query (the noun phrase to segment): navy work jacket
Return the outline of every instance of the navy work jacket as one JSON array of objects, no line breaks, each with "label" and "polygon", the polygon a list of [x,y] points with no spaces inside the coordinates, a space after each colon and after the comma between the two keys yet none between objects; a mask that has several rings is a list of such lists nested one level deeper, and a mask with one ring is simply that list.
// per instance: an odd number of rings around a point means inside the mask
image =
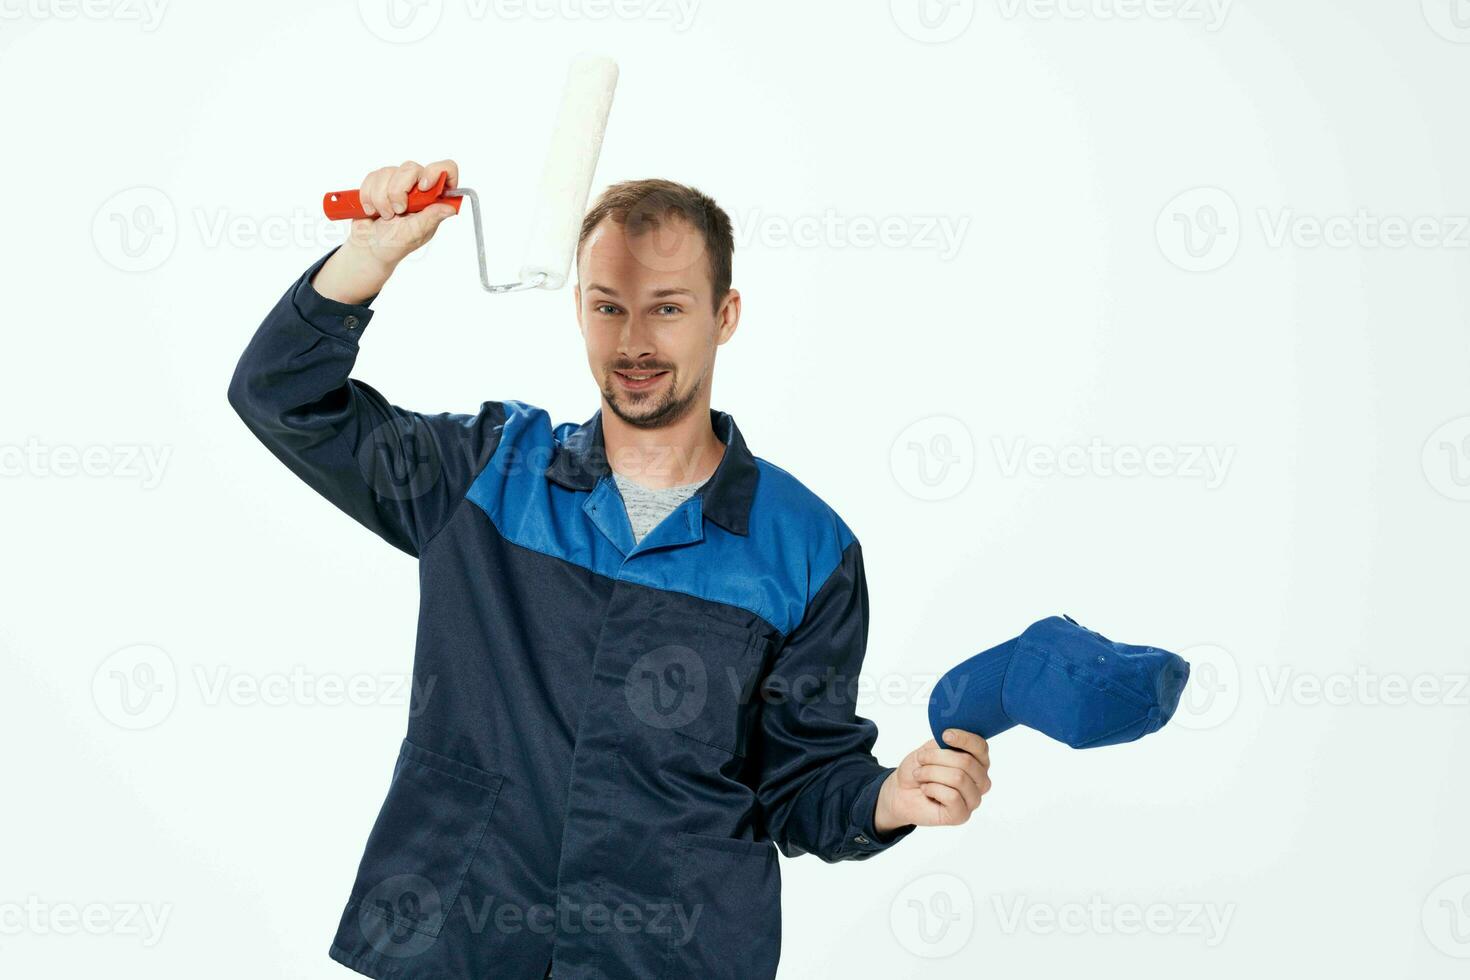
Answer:
[{"label": "navy work jacket", "polygon": [[556,979],[772,978],[779,958],[781,919],[778,851],[790,858],[809,852],[828,862],[868,859],[915,829],[879,835],[872,824],[878,790],[891,770],[871,756],[877,727],[854,710],[869,621],[860,544],[838,515],[787,472],[751,454],[728,413],[710,412],[725,453],[712,478],[636,544],[605,455],[600,413],[581,424],[552,424],[546,412],[522,401],[488,401],[474,414],[419,414],[393,406],[371,387],[348,377],[373,310],[326,299],[310,283],[330,252],[307,269],[266,316],[237,365],[228,397],[251,431],[289,468],[341,510],[418,560],[421,598],[408,728],[329,955],[362,975],[395,980],[542,979],[553,957]]}]

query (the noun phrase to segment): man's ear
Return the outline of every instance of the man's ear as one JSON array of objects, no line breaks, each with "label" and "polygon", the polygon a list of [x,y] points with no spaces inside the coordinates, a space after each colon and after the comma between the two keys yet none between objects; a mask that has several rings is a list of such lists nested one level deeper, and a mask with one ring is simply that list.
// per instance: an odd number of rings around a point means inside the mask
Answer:
[{"label": "man's ear", "polygon": [[582,312],[580,288],[579,282],[573,289],[572,294],[574,301],[576,319],[579,331],[585,339],[585,330],[582,319]]},{"label": "man's ear", "polygon": [[718,324],[716,343],[721,346],[732,337],[738,328],[741,312],[741,297],[739,291],[732,288],[728,292],[717,316]]}]

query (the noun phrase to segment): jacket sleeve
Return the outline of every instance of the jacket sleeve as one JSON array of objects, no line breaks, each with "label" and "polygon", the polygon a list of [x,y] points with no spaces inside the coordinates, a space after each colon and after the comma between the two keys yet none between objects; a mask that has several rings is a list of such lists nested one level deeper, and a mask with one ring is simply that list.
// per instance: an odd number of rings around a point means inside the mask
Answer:
[{"label": "jacket sleeve", "polygon": [[867,859],[907,836],[915,826],[900,827],[884,837],[874,829],[874,814],[879,788],[894,768],[881,766],[870,752],[878,736],[875,723],[856,714],[856,697],[868,631],[867,592],[860,545],[853,539],[843,552],[839,563],[809,602],[802,620],[781,645],[772,668],[763,681],[761,720],[755,737],[758,774],[757,794],[770,837],[788,858],[811,852],[827,862]]},{"label": "jacket sleeve", "polygon": [[237,364],[228,392],[229,402],[258,439],[289,468],[334,505],[400,549],[416,557],[446,523],[476,475],[493,454],[506,418],[502,402],[485,402],[477,415],[448,414],[424,415],[393,406],[371,386],[350,378],[361,336],[373,315],[367,304],[349,305],[323,297],[312,286],[313,277],[335,251],[335,247],[305,271],[286,291],[264,319]]}]

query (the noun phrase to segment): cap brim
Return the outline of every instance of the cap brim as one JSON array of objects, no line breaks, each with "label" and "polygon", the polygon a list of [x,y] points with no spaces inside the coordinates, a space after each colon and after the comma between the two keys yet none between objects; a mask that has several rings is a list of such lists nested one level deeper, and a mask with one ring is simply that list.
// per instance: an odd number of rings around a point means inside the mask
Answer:
[{"label": "cap brim", "polygon": [[1004,682],[1017,640],[1013,639],[973,656],[947,672],[933,688],[929,704],[929,720],[934,738],[941,747],[949,747],[941,736],[944,730],[952,728],[976,733],[987,739],[1017,725],[1005,712],[1003,701]]}]

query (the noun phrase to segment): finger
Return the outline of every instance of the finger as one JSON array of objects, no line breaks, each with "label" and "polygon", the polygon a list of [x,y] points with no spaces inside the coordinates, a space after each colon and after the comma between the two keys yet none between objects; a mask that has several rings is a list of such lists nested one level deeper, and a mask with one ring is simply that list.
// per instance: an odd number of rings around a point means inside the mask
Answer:
[{"label": "finger", "polygon": [[921,785],[926,782],[937,782],[960,789],[967,797],[978,805],[978,798],[992,789],[992,781],[987,772],[938,765],[920,767],[915,774]]},{"label": "finger", "polygon": [[402,214],[407,211],[407,194],[417,183],[422,172],[422,167],[414,161],[410,160],[404,162],[389,178],[387,184],[387,192],[391,213]]},{"label": "finger", "polygon": [[445,204],[434,204],[421,211],[397,216],[391,221],[405,223],[407,238],[416,248],[427,242],[435,233],[439,225],[449,216],[455,213],[452,206]]},{"label": "finger", "polygon": [[980,759],[968,752],[939,748],[932,743],[917,751],[914,756],[916,762],[921,764],[949,766],[967,771],[975,775],[988,774],[989,766],[989,758]]},{"label": "finger", "polygon": [[971,774],[959,769],[942,766],[922,766],[915,775],[922,783],[937,783],[956,789],[961,793],[968,808],[973,809],[978,806],[986,784],[974,778]]},{"label": "finger", "polygon": [[955,749],[965,751],[979,759],[984,765],[988,766],[990,761],[988,742],[979,734],[958,729],[947,729],[943,734],[946,743]]},{"label": "finger", "polygon": [[923,790],[926,796],[941,807],[941,820],[944,825],[954,825],[964,823],[972,812],[958,790],[940,783],[929,783],[924,785]]},{"label": "finger", "polygon": [[388,192],[388,184],[395,172],[395,168],[381,168],[374,184],[374,204],[380,218],[390,219],[395,215]]},{"label": "finger", "polygon": [[370,217],[378,217],[382,212],[380,206],[379,189],[391,169],[381,168],[371,172],[364,178],[359,190],[359,198],[365,213]]},{"label": "finger", "polygon": [[414,237],[421,241],[426,240],[433,235],[439,225],[450,216],[456,213],[452,206],[445,204],[434,204],[415,214],[403,216],[400,220],[411,220],[415,222]]},{"label": "finger", "polygon": [[969,753],[955,750],[935,749],[927,753],[916,756],[916,760],[926,765],[943,766],[959,770],[968,774],[978,783],[989,777],[989,766]]},{"label": "finger", "polygon": [[363,191],[365,210],[370,206],[372,213],[379,219],[391,217],[393,212],[389,203],[386,189],[388,180],[394,172],[395,168],[389,167],[383,167],[373,172],[366,178]]},{"label": "finger", "polygon": [[431,163],[424,168],[417,185],[420,190],[427,190],[436,182],[441,173],[449,175],[445,186],[446,190],[458,187],[458,165],[452,158]]}]

